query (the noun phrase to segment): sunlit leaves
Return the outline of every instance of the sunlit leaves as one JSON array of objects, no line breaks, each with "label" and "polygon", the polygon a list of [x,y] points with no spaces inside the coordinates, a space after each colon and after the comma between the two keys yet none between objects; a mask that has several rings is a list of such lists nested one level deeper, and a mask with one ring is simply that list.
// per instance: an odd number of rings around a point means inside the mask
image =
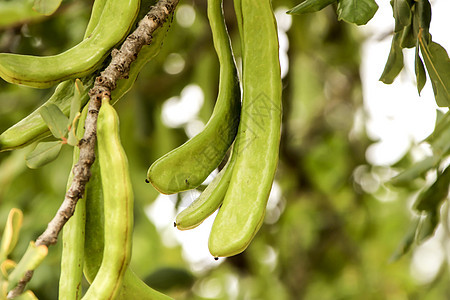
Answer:
[{"label": "sunlit leaves", "polygon": [[337,10],[339,20],[343,20],[358,25],[363,25],[367,23],[374,15],[378,9],[378,6],[374,0],[339,0]]},{"label": "sunlit leaves", "polygon": [[333,3],[337,2],[337,0],[306,0],[293,8],[286,13],[290,14],[299,14],[316,12],[321,10],[327,6]]}]

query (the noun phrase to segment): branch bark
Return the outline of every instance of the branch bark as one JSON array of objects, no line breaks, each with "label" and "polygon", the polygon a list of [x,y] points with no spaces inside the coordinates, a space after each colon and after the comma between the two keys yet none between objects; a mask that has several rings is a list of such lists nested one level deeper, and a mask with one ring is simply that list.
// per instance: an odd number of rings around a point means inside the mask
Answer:
[{"label": "branch bark", "polygon": [[[123,78],[127,78],[132,62],[136,59],[139,52],[143,46],[151,43],[153,32],[163,24],[170,15],[174,12],[179,0],[160,0],[155,4],[141,21],[135,31],[129,35],[119,50],[115,49],[111,53],[112,61],[100,75],[96,79],[94,86],[89,93],[90,98],[88,114],[85,123],[85,134],[79,143],[80,153],[79,161],[74,167],[72,171],[74,175],[73,180],[70,187],[66,193],[64,201],[58,210],[55,216],[50,222],[44,232],[40,235],[36,241],[36,246],[43,245],[50,246],[57,242],[59,232],[74,213],[77,202],[83,196],[86,185],[91,175],[90,168],[95,159],[95,151],[97,120],[98,114],[101,104],[102,97],[110,97],[111,91],[115,89],[117,80]],[[32,277],[34,271],[28,271],[15,288],[8,293],[8,299],[13,299],[21,294]]]}]

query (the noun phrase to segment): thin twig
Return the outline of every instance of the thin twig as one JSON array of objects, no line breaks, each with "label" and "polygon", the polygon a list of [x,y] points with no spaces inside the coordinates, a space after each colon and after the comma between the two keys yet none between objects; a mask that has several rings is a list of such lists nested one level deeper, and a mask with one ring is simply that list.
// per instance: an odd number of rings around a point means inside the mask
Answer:
[{"label": "thin twig", "polygon": [[[131,63],[136,59],[139,52],[143,46],[151,43],[153,32],[163,24],[169,16],[174,12],[179,0],[160,0],[156,5],[151,7],[149,12],[139,23],[139,25],[133,33],[129,35],[119,50],[115,49],[111,52],[112,61],[96,80],[94,86],[89,93],[90,98],[89,107],[89,112],[86,118],[85,125],[85,132],[83,138],[79,141],[80,155],[78,162],[73,169],[73,180],[66,194],[63,202],[55,216],[50,222],[44,232],[40,235],[36,241],[36,245],[43,245],[50,246],[57,242],[58,234],[66,223],[74,213],[77,201],[83,196],[86,185],[91,175],[90,168],[95,159],[96,128],[98,114],[101,104],[101,100],[103,96],[110,96],[112,90],[115,89],[117,80],[123,78],[127,78]],[[23,292],[27,283],[32,279],[33,272],[29,270],[16,287],[8,293],[8,299],[13,299]]]}]

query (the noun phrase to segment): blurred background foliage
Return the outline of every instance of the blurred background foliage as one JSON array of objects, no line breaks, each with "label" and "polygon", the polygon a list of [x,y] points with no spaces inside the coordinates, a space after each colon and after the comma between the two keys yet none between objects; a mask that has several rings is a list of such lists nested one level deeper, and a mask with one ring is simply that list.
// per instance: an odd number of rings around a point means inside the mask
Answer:
[{"label": "blurred background foliage", "polygon": [[[280,38],[289,41],[280,49],[288,67],[283,80],[283,95],[284,115],[279,167],[265,223],[247,250],[242,254],[216,262],[212,259],[208,268],[196,268],[183,254],[181,245],[163,243],[163,233],[176,228],[167,228],[163,232],[146,216],[146,210],[160,195],[144,181],[148,166],[155,160],[183,142],[209,119],[217,93],[218,66],[207,21],[205,0],[183,0],[180,4],[160,54],[144,68],[132,89],[116,106],[120,116],[122,141],[128,156],[136,201],[134,241],[132,268],[151,285],[178,299],[393,299],[448,299],[450,295],[446,262],[441,258],[439,271],[430,275],[422,273],[414,264],[427,264],[431,255],[445,255],[430,251],[418,257],[419,246],[397,260],[390,260],[397,253],[415,213],[411,209],[411,200],[425,181],[396,188],[382,183],[395,172],[414,163],[407,156],[393,168],[372,166],[365,160],[365,151],[371,142],[365,133],[359,65],[361,44],[364,38],[354,25],[336,21],[335,12],[330,7],[318,13],[279,19]],[[17,207],[24,211],[24,223],[18,245],[11,258],[18,261],[30,241],[34,239],[43,231],[62,201],[71,163],[71,150],[69,146],[64,147],[57,161],[37,170],[30,170],[25,165],[24,156],[32,147],[0,154],[0,220],[6,220],[10,208]],[[0,51],[44,55],[55,54],[69,48],[81,40],[89,17],[92,1],[65,1],[56,14],[45,18],[34,18],[0,29]],[[0,80],[0,131],[4,131],[44,102],[53,90],[39,90],[15,86]],[[40,299],[57,299],[61,245],[59,241],[36,272],[29,286]],[[226,19],[238,63],[240,59],[238,33],[231,0],[225,2]],[[298,0],[279,0],[272,3],[278,14],[297,4]],[[186,114],[172,118],[166,114],[177,108]],[[437,246],[444,243],[442,233]],[[182,95],[195,95],[194,99]]]}]

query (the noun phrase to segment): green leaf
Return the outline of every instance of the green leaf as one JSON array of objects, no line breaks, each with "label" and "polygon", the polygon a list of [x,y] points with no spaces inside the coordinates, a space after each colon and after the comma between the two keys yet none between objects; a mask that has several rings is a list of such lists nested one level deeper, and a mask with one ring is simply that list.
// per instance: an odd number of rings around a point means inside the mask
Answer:
[{"label": "green leaf", "polygon": [[34,0],[34,3],[33,10],[43,15],[47,15],[48,16],[54,13],[59,7],[62,1],[63,0]]},{"label": "green leaf", "polygon": [[414,208],[419,211],[424,211],[428,212],[439,211],[439,207],[443,201],[447,198],[449,190],[450,178],[450,167],[448,167],[440,174],[439,174],[435,182],[427,189],[424,192],[420,193],[414,205]]},{"label": "green leaf", "polygon": [[413,25],[411,22],[411,24],[403,28],[402,33],[400,44],[401,49],[406,48],[412,48],[416,46],[417,41],[417,37],[413,29]]},{"label": "green leaf", "polygon": [[79,79],[75,79],[75,84],[74,95],[71,102],[70,114],[69,118],[68,125],[71,126],[73,121],[77,115],[80,111],[81,107],[82,93],[83,93],[85,88],[84,87],[82,83]]},{"label": "green leaf", "polygon": [[389,183],[395,186],[401,187],[402,186],[406,186],[416,179],[423,175],[428,171],[436,166],[439,161],[439,157],[433,156],[426,158],[419,162],[414,164],[414,165],[402,172],[397,175],[390,180]]},{"label": "green leaf", "polygon": [[78,140],[76,137],[74,128],[75,124],[75,120],[80,114],[81,105],[82,101],[82,95],[85,89],[82,83],[78,78],[75,82],[74,95],[71,102],[70,115],[68,125],[69,129],[67,143],[68,144],[72,146],[76,146],[78,144]]},{"label": "green leaf", "polygon": [[54,104],[49,104],[40,108],[39,111],[40,114],[52,133],[54,137],[60,139],[64,138],[68,131],[68,118],[64,114],[59,107]]},{"label": "green leaf", "polygon": [[374,0],[339,0],[337,10],[339,20],[343,20],[358,25],[364,25],[373,17],[377,10],[378,6]]},{"label": "green leaf", "polygon": [[437,105],[441,107],[446,107],[450,106],[450,59],[445,49],[440,45],[434,42],[427,44],[425,40],[423,39],[421,34],[419,34],[419,40],[420,48],[432,85]]},{"label": "green leaf", "polygon": [[337,0],[307,0],[299,4],[287,12],[289,14],[295,14],[299,15],[300,14],[316,12],[321,10],[327,6],[333,3],[337,2]]},{"label": "green leaf", "polygon": [[399,33],[395,33],[392,39],[391,47],[387,62],[385,66],[384,70],[379,80],[386,84],[391,84],[398,75],[403,68],[404,63],[403,60],[403,53],[401,48],[399,44],[400,44],[401,32],[397,32]]},{"label": "green leaf", "polygon": [[44,245],[36,246],[34,242],[30,242],[30,244],[26,251],[24,255],[19,262],[16,267],[11,273],[8,278],[8,290],[10,290],[16,286],[20,279],[22,279],[25,274],[28,270],[34,270],[43,260],[46,256],[48,252],[48,248]]},{"label": "green leaf", "polygon": [[411,12],[411,8],[408,0],[393,0],[392,5],[393,9],[393,13],[395,21],[395,32],[401,31],[403,28],[411,24],[412,15]]},{"label": "green leaf", "polygon": [[51,162],[57,158],[60,152],[62,145],[61,141],[55,141],[51,142],[42,142],[37,145],[36,148],[25,157],[27,166],[32,169],[35,169],[43,166]]},{"label": "green leaf", "polygon": [[4,261],[14,248],[18,240],[20,229],[22,224],[23,216],[22,211],[18,209],[14,208],[10,210],[6,224],[3,234],[0,247],[0,262]]},{"label": "green leaf", "polygon": [[419,46],[418,43],[416,47],[415,62],[415,68],[416,82],[419,96],[426,82],[426,75],[424,65],[422,59],[420,58],[419,51]]},{"label": "green leaf", "polygon": [[420,221],[416,234],[416,243],[419,244],[423,243],[424,241],[433,236],[436,229],[439,223],[439,215],[437,211],[433,211],[426,214],[425,215]]},{"label": "green leaf", "polygon": [[396,250],[392,255],[389,261],[393,262],[397,260],[407,253],[413,244],[416,238],[416,233],[418,229],[420,223],[420,219],[418,218],[417,217],[409,227],[408,231],[405,235],[399,246],[398,246]]},{"label": "green leaf", "polygon": [[431,20],[431,6],[428,0],[418,0],[416,4],[416,10],[418,18],[418,24],[420,29],[425,30],[426,33],[430,32],[429,31],[430,24]]},{"label": "green leaf", "polygon": [[425,141],[429,143],[431,146],[436,157],[437,156],[441,156],[446,155],[450,148],[450,110],[445,115],[441,117],[439,121],[437,121],[435,128],[433,132]]},{"label": "green leaf", "polygon": [[75,146],[77,145],[79,141],[76,137],[76,135],[72,129],[71,131],[69,131],[67,140],[67,144],[71,146]]}]

